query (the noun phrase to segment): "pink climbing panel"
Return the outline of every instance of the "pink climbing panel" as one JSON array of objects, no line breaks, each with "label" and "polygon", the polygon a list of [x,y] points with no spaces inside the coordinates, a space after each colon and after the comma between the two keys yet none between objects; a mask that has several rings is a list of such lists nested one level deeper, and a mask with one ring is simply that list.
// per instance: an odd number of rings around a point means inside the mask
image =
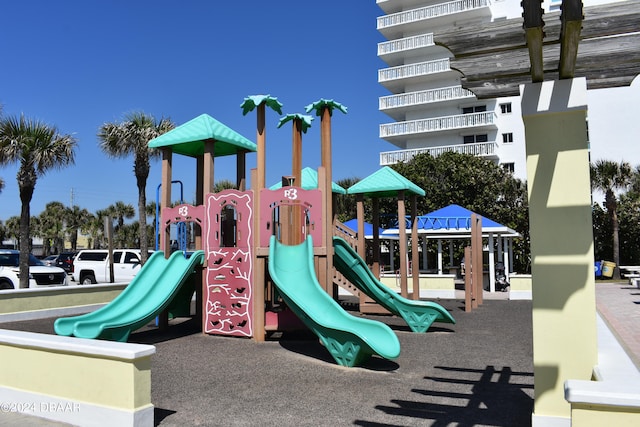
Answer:
[{"label": "pink climbing panel", "polygon": [[206,222],[204,240],[206,259],[205,279],[203,287],[204,321],[203,329],[205,333],[249,337],[253,335],[252,324],[252,286],[251,282],[252,272],[252,193],[233,190],[225,190],[219,193],[206,195],[205,206]]}]

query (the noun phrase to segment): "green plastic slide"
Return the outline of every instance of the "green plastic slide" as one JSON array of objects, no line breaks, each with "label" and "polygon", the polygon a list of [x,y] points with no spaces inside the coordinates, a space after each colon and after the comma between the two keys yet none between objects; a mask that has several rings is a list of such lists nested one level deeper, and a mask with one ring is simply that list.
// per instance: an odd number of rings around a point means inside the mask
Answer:
[{"label": "green plastic slide", "polygon": [[339,365],[350,367],[363,363],[374,354],[393,360],[400,355],[400,343],[394,332],[383,323],[350,315],[322,289],[315,275],[312,237],[308,236],[305,242],[299,245],[283,245],[271,236],[268,267],[271,278],[288,307],[317,335],[322,343]]},{"label": "green plastic slide", "polygon": [[185,258],[183,252],[177,251],[166,260],[162,251],[157,251],[150,257],[128,286],[109,304],[93,312],[78,316],[57,319],[54,324],[55,331],[58,335],[69,336],[75,336],[81,338],[102,339],[126,342],[131,332],[147,324],[169,306],[181,287],[193,273],[196,265],[204,263],[204,251],[196,251],[189,258]]},{"label": "green plastic slide", "polygon": [[426,332],[433,322],[455,323],[454,319],[446,309],[437,303],[427,301],[411,300],[403,297],[378,281],[364,261],[345,240],[339,237],[333,237],[334,253],[334,267],[341,273],[355,286],[390,312],[403,318],[413,332]]}]

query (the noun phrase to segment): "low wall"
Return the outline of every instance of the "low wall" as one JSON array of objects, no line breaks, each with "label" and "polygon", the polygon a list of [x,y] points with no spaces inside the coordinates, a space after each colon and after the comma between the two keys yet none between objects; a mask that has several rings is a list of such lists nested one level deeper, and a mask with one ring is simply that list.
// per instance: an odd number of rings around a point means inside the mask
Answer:
[{"label": "low wall", "polygon": [[116,284],[76,285],[69,286],[37,289],[21,289],[0,291],[0,322],[28,320],[51,317],[73,315],[92,311],[113,300],[127,286],[126,282]]},{"label": "low wall", "polygon": [[[445,274],[441,275],[435,274],[422,274],[419,276],[420,298],[432,298],[455,299],[455,275],[451,274]],[[400,293],[400,282],[398,277],[394,275],[384,275],[379,281],[395,291]],[[412,293],[413,280],[410,275],[407,280],[408,293]]]},{"label": "low wall", "polygon": [[514,300],[532,300],[532,279],[530,274],[513,274],[509,276],[510,289],[509,292],[509,299]]},{"label": "low wall", "polygon": [[93,426],[154,426],[154,408],[151,402],[151,357],[155,352],[155,346],[83,339],[0,329],[0,357],[4,368],[0,370],[0,400],[3,412],[18,412],[74,425]]},{"label": "low wall", "polygon": [[566,380],[565,385],[565,398],[571,405],[571,427],[596,427],[607,425],[619,427],[624,426],[632,427],[640,425],[640,373],[599,314],[597,318],[598,338],[598,365],[594,367],[593,374],[594,381],[576,380]]}]

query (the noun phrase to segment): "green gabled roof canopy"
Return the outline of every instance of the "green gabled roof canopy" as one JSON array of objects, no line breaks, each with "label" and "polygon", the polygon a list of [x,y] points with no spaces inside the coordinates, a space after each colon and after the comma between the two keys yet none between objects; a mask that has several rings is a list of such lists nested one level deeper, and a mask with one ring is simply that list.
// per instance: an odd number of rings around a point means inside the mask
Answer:
[{"label": "green gabled roof canopy", "polygon": [[232,155],[242,151],[248,151],[253,152],[257,151],[257,145],[251,141],[207,114],[203,114],[177,127],[172,130],[149,141],[148,146],[152,148],[171,147],[173,152],[179,154],[194,157],[202,156],[204,152],[204,142],[207,140],[215,140],[214,155],[216,157]]},{"label": "green gabled roof canopy", "polygon": [[[317,171],[314,169],[308,167],[301,170],[301,174],[302,180],[302,184],[301,188],[307,190],[318,189],[318,180]],[[332,193],[345,194],[348,192],[345,189],[334,182],[332,182]],[[282,187],[282,182],[279,182],[269,187],[270,190],[274,190],[278,189]]]},{"label": "green gabled roof canopy", "polygon": [[425,196],[425,191],[415,184],[388,166],[385,166],[347,189],[347,194],[363,194],[370,197],[396,197],[399,191],[403,191],[415,194],[421,196]]}]

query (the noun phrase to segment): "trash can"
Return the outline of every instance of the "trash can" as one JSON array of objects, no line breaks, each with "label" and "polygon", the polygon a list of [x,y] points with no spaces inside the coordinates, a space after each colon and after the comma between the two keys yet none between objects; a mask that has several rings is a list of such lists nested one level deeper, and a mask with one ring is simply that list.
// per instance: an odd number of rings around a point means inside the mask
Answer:
[{"label": "trash can", "polygon": [[606,261],[602,261],[602,276],[604,277],[611,278],[613,275],[614,270],[616,266],[616,264],[612,262]]},{"label": "trash can", "polygon": [[597,261],[599,262],[595,262],[595,277],[598,278],[602,276],[602,261]]}]

